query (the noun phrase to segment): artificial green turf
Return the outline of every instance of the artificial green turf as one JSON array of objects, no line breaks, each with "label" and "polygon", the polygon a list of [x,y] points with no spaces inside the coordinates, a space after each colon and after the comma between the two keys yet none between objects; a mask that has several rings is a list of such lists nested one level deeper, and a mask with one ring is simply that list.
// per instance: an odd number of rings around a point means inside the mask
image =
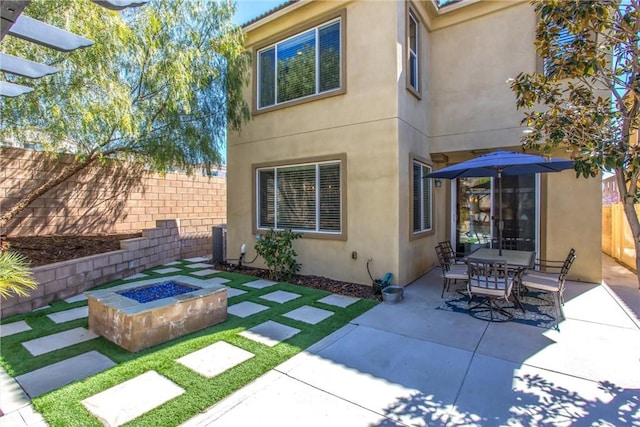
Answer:
[{"label": "artificial green turf", "polygon": [[[245,318],[229,315],[227,321],[137,353],[130,353],[102,337],[34,357],[22,346],[21,342],[78,327],[88,327],[87,318],[56,324],[45,316],[51,313],[85,305],[87,301],[70,304],[62,301],[53,303],[50,308],[5,319],[2,323],[24,320],[34,329],[3,338],[0,350],[0,362],[10,375],[16,376],[95,349],[118,364],[112,368],[33,399],[33,404],[51,426],[99,426],[103,424],[82,406],[82,400],[151,370],[158,372],[184,389],[185,393],[131,421],[127,426],[166,426],[177,425],[194,416],[336,330],[377,304],[374,300],[360,300],[345,309],[316,302],[330,293],[324,291],[283,283],[260,289],[254,289],[243,285],[256,277],[226,272],[198,278],[223,277],[231,281],[224,284],[247,292],[229,299],[229,305],[248,300],[271,308]],[[178,358],[219,341],[224,341],[253,353],[254,357],[210,379],[204,377],[177,362]],[[244,331],[269,320],[300,329],[300,333],[273,347],[263,345],[238,335]],[[334,315],[315,325],[311,325],[288,318],[282,315],[305,305],[313,306],[334,312]],[[258,298],[277,290],[292,292],[302,296],[282,304]],[[173,265],[183,271],[164,275],[144,271],[149,276],[141,279],[186,274],[197,270],[185,268],[186,263]],[[119,279],[99,288],[115,286],[125,282]]]}]

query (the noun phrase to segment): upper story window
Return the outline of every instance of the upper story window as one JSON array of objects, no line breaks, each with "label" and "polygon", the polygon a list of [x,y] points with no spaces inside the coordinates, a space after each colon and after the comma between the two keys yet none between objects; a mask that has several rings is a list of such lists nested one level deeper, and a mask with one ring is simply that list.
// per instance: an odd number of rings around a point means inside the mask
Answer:
[{"label": "upper story window", "polygon": [[341,88],[342,84],[342,18],[338,18],[261,49],[257,53],[257,108],[262,109],[304,98],[331,92]]},{"label": "upper story window", "polygon": [[544,58],[543,63],[543,70],[545,75],[549,77],[557,76],[558,72],[558,62],[562,60],[561,55],[566,52],[571,48],[571,44],[574,42],[575,36],[571,33],[565,28],[564,28],[559,31],[557,42],[560,47],[558,55],[551,57]]},{"label": "upper story window", "polygon": [[419,43],[419,21],[416,17],[415,13],[409,9],[408,20],[407,49],[407,83],[409,88],[419,94],[420,90],[420,78]]}]

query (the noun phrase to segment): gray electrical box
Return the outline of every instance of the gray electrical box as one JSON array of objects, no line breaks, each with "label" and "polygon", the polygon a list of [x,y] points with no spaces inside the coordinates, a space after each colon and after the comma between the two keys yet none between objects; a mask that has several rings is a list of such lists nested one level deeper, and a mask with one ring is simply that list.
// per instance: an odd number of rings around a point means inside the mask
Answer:
[{"label": "gray electrical box", "polygon": [[212,261],[219,263],[225,263],[227,259],[226,249],[227,245],[226,238],[227,232],[226,228],[226,224],[221,224],[223,225],[212,226]]}]

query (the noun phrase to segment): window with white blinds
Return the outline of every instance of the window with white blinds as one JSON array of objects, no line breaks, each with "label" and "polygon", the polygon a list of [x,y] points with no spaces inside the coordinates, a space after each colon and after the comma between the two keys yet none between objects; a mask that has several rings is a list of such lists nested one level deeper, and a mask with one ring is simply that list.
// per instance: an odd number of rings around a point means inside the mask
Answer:
[{"label": "window with white blinds", "polygon": [[257,170],[257,228],[262,229],[290,229],[298,231],[305,231],[329,233],[341,233],[342,190],[341,181],[341,161],[335,161],[331,162],[314,163],[268,168],[261,168]]},{"label": "window with white blinds", "polygon": [[257,71],[258,75],[257,104],[258,109],[266,108],[298,99],[336,90],[341,88],[341,44],[342,31],[341,26],[342,20],[338,18],[322,25],[305,31],[287,39],[259,50],[257,54]]},{"label": "window with white blinds", "polygon": [[432,226],[432,212],[431,205],[432,201],[431,192],[431,179],[423,178],[431,172],[431,168],[425,164],[414,159],[413,164],[412,191],[412,199],[413,203],[412,216],[413,232],[418,233],[431,230]]}]

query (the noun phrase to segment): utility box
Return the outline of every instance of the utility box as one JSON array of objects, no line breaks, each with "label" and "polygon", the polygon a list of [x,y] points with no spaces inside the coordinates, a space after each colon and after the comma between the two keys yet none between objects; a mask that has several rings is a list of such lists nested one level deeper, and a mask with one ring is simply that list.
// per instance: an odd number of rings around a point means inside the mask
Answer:
[{"label": "utility box", "polygon": [[226,224],[220,224],[212,227],[212,261],[219,263],[226,263],[227,259],[227,233]]}]

